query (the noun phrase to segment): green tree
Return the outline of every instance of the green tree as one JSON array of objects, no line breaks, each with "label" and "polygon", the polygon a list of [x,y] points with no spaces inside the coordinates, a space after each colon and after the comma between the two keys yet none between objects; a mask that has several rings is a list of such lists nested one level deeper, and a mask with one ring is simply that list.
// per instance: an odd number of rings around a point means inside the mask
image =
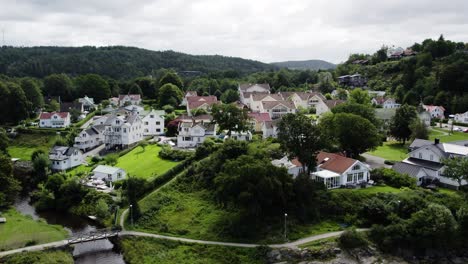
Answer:
[{"label": "green tree", "polygon": [[146,77],[141,77],[134,80],[135,85],[136,84],[140,87],[142,92],[141,94],[151,99],[156,99],[157,93],[157,86],[153,80],[153,79]]},{"label": "green tree", "polygon": [[249,121],[248,113],[244,109],[240,109],[236,106],[231,104],[215,104],[212,108],[212,113],[214,121],[218,124],[220,130],[226,130],[228,131],[227,135],[230,136],[232,131],[246,131],[250,129],[248,119]]},{"label": "green tree", "polygon": [[109,215],[109,207],[107,203],[104,199],[99,199],[97,203],[95,208],[96,214],[96,216],[100,219],[106,219]]},{"label": "green tree", "polygon": [[11,205],[14,201],[17,195],[21,189],[20,183],[14,178],[13,173],[13,165],[9,157],[0,153],[0,208],[4,208],[7,206]]},{"label": "green tree", "polygon": [[159,81],[159,87],[161,87],[167,84],[171,84],[177,87],[182,88],[184,87],[182,79],[176,73],[172,71],[168,71],[163,75]]},{"label": "green tree", "polygon": [[376,118],[374,108],[370,105],[348,102],[343,104],[342,104],[335,106],[337,107],[332,108],[332,113],[348,113],[358,115],[368,120],[377,127],[379,123],[378,119]]},{"label": "green tree", "polygon": [[226,90],[221,96],[221,101],[226,104],[232,103],[238,101],[239,99],[239,93],[235,90],[228,89],[230,90]]},{"label": "green tree", "polygon": [[32,111],[38,108],[41,108],[44,104],[44,99],[42,93],[38,84],[34,79],[30,78],[23,78],[20,83],[21,87],[22,88],[24,92],[26,97],[31,104],[31,108],[30,111]]},{"label": "green tree", "polygon": [[368,92],[359,88],[355,88],[357,89],[352,90],[349,95],[349,99],[348,99],[350,103],[353,103],[367,105],[371,105],[371,100],[369,95]]},{"label": "green tree", "polygon": [[47,175],[50,174],[51,161],[50,160],[47,154],[43,153],[40,153],[36,155],[36,157],[32,160],[33,164],[33,170],[36,176],[35,181],[37,183],[44,181],[47,179]]},{"label": "green tree", "polygon": [[10,99],[9,97],[10,102],[8,114],[11,122],[16,123],[29,117],[29,109],[31,109],[31,103],[27,100],[26,96],[20,86],[14,83],[8,83],[8,87],[10,91]]},{"label": "green tree", "polygon": [[396,110],[395,116],[392,119],[390,123],[390,134],[399,141],[403,141],[403,145],[410,137],[412,132],[410,126],[414,121],[417,117],[416,109],[414,106],[410,106],[405,104]]},{"label": "green tree", "polygon": [[105,164],[112,166],[116,165],[118,161],[119,156],[116,154],[109,154],[104,157],[104,160]]},{"label": "green tree", "polygon": [[169,105],[176,107],[181,103],[183,96],[182,91],[176,86],[170,83],[166,83],[168,84],[165,84],[159,88],[159,104],[160,106]]},{"label": "green tree", "polygon": [[138,94],[143,95],[142,89],[140,87],[137,83],[133,83],[130,88],[129,91],[130,94]]},{"label": "green tree", "polygon": [[75,80],[79,96],[85,96],[85,95],[89,97],[94,98],[95,102],[99,103],[103,100],[108,99],[111,95],[111,90],[107,81],[103,79],[100,75],[94,74],[87,74],[79,77]]},{"label": "green tree", "polygon": [[414,140],[415,139],[429,139],[429,132],[424,122],[425,121],[419,120],[417,117],[410,126],[411,134],[410,138]]},{"label": "green tree", "polygon": [[462,187],[462,182],[463,180],[468,181],[468,158],[466,157],[451,157],[453,158],[449,158],[442,160],[442,163],[446,166],[444,172],[444,176],[457,181],[460,187],[461,185]]},{"label": "green tree", "polygon": [[287,152],[290,159],[297,158],[301,162],[303,171],[308,173],[316,168],[316,157],[319,151],[324,148],[326,141],[325,137],[321,133],[322,131],[315,125],[312,122],[308,117],[302,114],[287,114],[280,120],[278,127],[278,137],[285,151]]},{"label": "green tree", "polygon": [[9,139],[6,132],[3,128],[0,128],[0,155],[3,154],[7,155],[7,150],[9,143],[10,140]]},{"label": "green tree", "polygon": [[72,83],[70,79],[67,75],[63,74],[53,74],[44,78],[44,94],[50,96],[60,96],[62,100],[71,100],[73,91],[72,90]]}]

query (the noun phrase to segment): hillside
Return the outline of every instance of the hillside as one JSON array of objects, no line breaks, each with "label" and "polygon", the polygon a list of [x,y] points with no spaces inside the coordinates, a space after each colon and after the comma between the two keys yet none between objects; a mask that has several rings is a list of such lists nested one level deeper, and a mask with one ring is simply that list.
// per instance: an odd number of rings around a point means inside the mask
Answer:
[{"label": "hillside", "polygon": [[205,73],[216,71],[232,71],[236,76],[275,68],[274,66],[253,60],[215,55],[192,55],[171,51],[154,51],[132,47],[117,46],[109,47],[95,47],[88,46],[84,47],[0,47],[0,74],[5,74],[11,76],[24,76],[43,77],[55,73],[66,73],[72,75],[77,75],[89,73],[94,73],[118,79],[126,79],[151,74],[151,72],[163,68],[172,68],[178,71],[198,71]]},{"label": "hillside", "polygon": [[326,61],[320,60],[306,60],[302,61],[295,61],[275,62],[270,64],[280,67],[282,67],[292,69],[297,69],[304,70],[308,69],[312,70],[327,69],[332,69],[336,68],[336,65],[332,63]]}]

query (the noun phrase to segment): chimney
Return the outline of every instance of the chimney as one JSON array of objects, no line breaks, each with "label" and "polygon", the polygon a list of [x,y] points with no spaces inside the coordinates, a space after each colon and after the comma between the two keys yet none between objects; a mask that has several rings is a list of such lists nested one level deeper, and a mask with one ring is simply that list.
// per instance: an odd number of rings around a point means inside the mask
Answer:
[{"label": "chimney", "polygon": [[434,144],[436,145],[440,143],[440,139],[436,138],[434,140]]}]

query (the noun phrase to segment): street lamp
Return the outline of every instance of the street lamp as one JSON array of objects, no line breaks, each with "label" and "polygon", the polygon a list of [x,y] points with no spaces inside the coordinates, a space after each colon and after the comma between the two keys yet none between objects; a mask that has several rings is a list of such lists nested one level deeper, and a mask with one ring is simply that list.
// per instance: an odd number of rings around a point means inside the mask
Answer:
[{"label": "street lamp", "polygon": [[287,215],[288,217],[287,213],[284,213],[284,240],[287,241]]},{"label": "street lamp", "polygon": [[131,222],[132,228],[134,224],[133,221],[133,206],[134,205],[130,204],[130,210],[131,218]]}]

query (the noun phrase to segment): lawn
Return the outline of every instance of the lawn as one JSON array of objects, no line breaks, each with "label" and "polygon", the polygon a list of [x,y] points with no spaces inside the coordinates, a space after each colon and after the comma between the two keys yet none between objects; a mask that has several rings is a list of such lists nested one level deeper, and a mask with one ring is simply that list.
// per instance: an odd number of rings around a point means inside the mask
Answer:
[{"label": "lawn", "polygon": [[160,175],[164,173],[178,164],[179,162],[170,161],[161,159],[158,154],[162,147],[155,145],[149,145],[144,149],[139,146],[134,149],[128,153],[118,159],[118,162],[115,166],[126,170],[128,174],[134,176],[147,179]]},{"label": "lawn", "polygon": [[364,194],[368,194],[387,193],[399,193],[403,190],[389,186],[374,186],[373,187],[354,189],[335,189],[331,191],[334,192],[359,192]]},{"label": "lawn", "polygon": [[366,153],[368,154],[386,159],[387,160],[401,161],[407,157],[408,150],[407,145],[403,145],[402,143],[394,141],[389,141],[391,142],[386,142],[381,146],[377,147],[374,151],[368,152]]},{"label": "lawn", "polygon": [[46,251],[26,252],[17,253],[0,259],[0,263],[9,264],[21,264],[25,263],[44,264],[73,264],[74,262],[73,258],[71,253],[64,250],[50,250]]},{"label": "lawn", "polygon": [[42,221],[35,221],[29,216],[25,216],[13,209],[10,209],[2,214],[1,217],[5,217],[7,221],[6,223],[0,225],[0,251],[5,250],[23,247],[27,245],[46,243],[65,239],[68,235],[67,231],[60,226],[56,225],[50,225]]},{"label": "lawn", "polygon": [[131,264],[146,264],[152,263],[169,264],[176,263],[183,264],[187,263],[194,264],[239,264],[237,263],[255,264],[266,263],[259,249],[255,248],[246,248],[228,247],[213,245],[191,244],[173,241],[163,240],[154,238],[132,237],[124,237],[121,241],[122,248],[125,262]]},{"label": "lawn", "polygon": [[53,144],[55,140],[55,135],[49,134],[20,134],[14,139],[13,139],[8,148],[8,152],[12,158],[19,158],[23,160],[30,160],[32,153],[36,150],[40,149],[47,153],[48,153]]},{"label": "lawn", "polygon": [[464,140],[468,140],[468,133],[456,132],[455,130],[452,134],[448,135],[450,131],[435,127],[432,127],[429,132],[430,132],[429,137],[430,140],[434,140],[435,138],[439,138],[441,142],[448,142]]}]

